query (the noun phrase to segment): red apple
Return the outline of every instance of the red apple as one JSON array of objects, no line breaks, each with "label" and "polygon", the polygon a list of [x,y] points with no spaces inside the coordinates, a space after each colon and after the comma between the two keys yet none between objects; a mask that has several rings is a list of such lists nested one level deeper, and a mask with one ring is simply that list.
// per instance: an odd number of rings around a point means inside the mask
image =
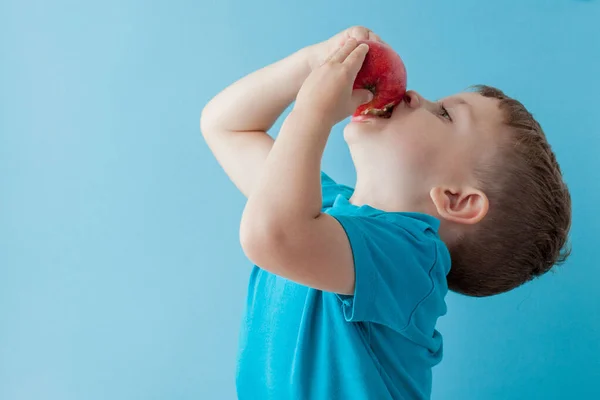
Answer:
[{"label": "red apple", "polygon": [[355,111],[354,116],[367,115],[367,114],[388,117],[391,115],[391,109],[401,102],[406,92],[407,80],[406,70],[403,62],[399,55],[388,45],[377,41],[367,40],[358,42],[369,44],[369,50],[367,55],[354,83],[353,89],[366,89],[372,92],[374,96],[370,102],[362,105]]}]

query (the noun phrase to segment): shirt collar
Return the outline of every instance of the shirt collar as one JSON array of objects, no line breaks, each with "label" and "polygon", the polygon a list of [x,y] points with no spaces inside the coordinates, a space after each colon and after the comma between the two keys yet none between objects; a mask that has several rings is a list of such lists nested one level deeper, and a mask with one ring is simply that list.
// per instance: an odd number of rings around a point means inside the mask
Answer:
[{"label": "shirt collar", "polygon": [[352,204],[344,194],[338,194],[335,199],[333,206],[333,208],[344,209],[344,212],[350,215],[372,216],[383,215],[394,215],[412,218],[422,222],[432,228],[437,232],[440,226],[440,220],[437,218],[427,214],[416,212],[390,212],[382,210],[366,205],[360,205],[360,206]]}]

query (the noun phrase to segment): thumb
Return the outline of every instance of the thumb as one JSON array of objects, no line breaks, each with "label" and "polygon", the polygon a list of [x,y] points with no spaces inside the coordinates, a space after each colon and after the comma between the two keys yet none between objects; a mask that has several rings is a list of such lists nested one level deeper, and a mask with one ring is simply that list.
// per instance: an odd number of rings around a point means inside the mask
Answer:
[{"label": "thumb", "polygon": [[373,98],[374,94],[370,91],[365,89],[356,89],[358,90],[353,90],[352,97],[352,101],[354,108],[358,108],[361,105],[370,102]]}]

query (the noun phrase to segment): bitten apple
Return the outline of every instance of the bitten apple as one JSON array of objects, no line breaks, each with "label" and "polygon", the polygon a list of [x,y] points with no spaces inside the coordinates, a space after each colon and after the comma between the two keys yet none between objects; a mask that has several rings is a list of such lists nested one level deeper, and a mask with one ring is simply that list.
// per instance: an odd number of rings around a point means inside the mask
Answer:
[{"label": "bitten apple", "polygon": [[353,89],[366,89],[372,92],[374,96],[371,101],[358,107],[353,116],[368,115],[374,115],[382,117],[390,117],[392,108],[401,102],[406,92],[407,82],[407,77],[405,65],[399,55],[388,45],[381,42],[369,40],[363,40],[358,43],[365,43],[370,47],[367,55],[354,83]]}]

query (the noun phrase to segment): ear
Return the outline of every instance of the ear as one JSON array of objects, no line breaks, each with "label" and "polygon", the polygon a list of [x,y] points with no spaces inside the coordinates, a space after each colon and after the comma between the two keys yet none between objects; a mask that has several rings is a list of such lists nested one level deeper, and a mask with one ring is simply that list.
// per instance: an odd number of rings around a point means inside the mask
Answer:
[{"label": "ear", "polygon": [[489,207],[489,202],[487,196],[480,190],[470,187],[462,188],[440,187],[436,187],[430,190],[430,196],[436,208],[439,215],[444,219],[456,223],[470,225],[480,222],[487,214]]}]

